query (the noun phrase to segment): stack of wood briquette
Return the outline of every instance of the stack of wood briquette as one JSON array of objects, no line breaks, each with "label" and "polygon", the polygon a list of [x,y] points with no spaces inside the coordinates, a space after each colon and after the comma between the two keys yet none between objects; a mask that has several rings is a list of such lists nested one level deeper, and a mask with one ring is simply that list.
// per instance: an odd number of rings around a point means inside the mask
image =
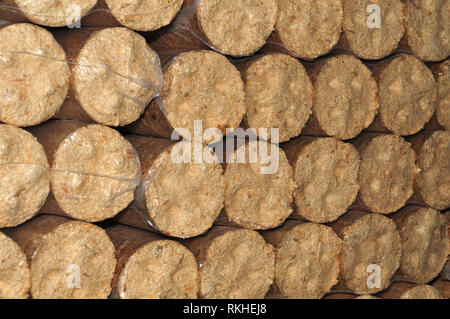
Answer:
[{"label": "stack of wood briquette", "polygon": [[450,162],[450,2],[446,0],[69,0],[50,1],[0,0],[0,298],[391,298],[450,298],[449,252]]}]

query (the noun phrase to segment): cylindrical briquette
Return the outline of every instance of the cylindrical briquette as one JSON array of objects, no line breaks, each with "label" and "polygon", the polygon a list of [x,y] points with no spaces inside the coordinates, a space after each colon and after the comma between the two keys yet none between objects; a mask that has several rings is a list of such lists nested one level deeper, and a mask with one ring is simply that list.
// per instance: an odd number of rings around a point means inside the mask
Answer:
[{"label": "cylindrical briquette", "polygon": [[50,32],[40,27],[26,23],[17,23],[0,28],[0,71],[1,75],[0,80],[0,121],[18,126],[31,126],[39,124],[49,119],[59,110],[67,95],[69,86],[69,68],[66,62],[66,54]]},{"label": "cylindrical briquette", "polygon": [[438,102],[436,108],[437,120],[446,130],[450,130],[450,60],[447,60],[433,69],[435,75],[438,88]]},{"label": "cylindrical briquette", "polygon": [[50,174],[48,161],[42,145],[29,133],[12,125],[0,124],[0,228],[17,226],[33,217],[41,208],[44,204],[50,191]]},{"label": "cylindrical briquette", "polygon": [[353,138],[358,135],[372,123],[379,109],[378,88],[377,84],[370,71],[363,63],[353,56],[345,54],[322,60],[312,65],[306,66],[313,82],[314,88],[314,102],[312,115],[309,122],[302,132],[308,135],[318,136],[327,135],[335,137],[344,140]]},{"label": "cylindrical briquette", "polygon": [[273,30],[276,22],[278,7],[277,0],[184,0],[184,7],[170,28],[159,33],[150,43],[154,45],[172,49],[178,54],[185,51],[202,49],[209,47],[223,54],[238,56],[244,56],[251,55],[262,47]]},{"label": "cylindrical briquette", "polygon": [[134,30],[141,31],[153,31],[168,25],[178,13],[183,4],[183,0],[146,0],[140,1],[118,0],[98,0],[97,4],[91,12],[82,21],[82,26],[109,27],[121,25]]},{"label": "cylindrical briquette", "polygon": [[[214,154],[206,148],[204,150],[201,143],[180,142],[140,136],[128,136],[140,157],[142,172],[141,184],[138,190],[135,202],[124,212],[117,217],[118,222],[129,225],[149,230],[158,231],[166,235],[181,238],[187,238],[196,236],[205,232],[211,227],[224,205],[224,186],[223,169],[217,161],[212,161]],[[209,154],[211,161],[206,158],[197,163],[194,152],[192,156],[192,147],[196,153],[199,148],[202,155]],[[183,157],[181,152],[186,152]]]},{"label": "cylindrical briquette", "polygon": [[404,6],[401,0],[343,0],[343,7],[344,16],[343,23],[343,32],[339,46],[351,49],[359,58],[374,60],[384,58],[397,48],[404,34],[404,29],[403,14]]},{"label": "cylindrical briquette", "polygon": [[313,222],[324,223],[333,221],[346,212],[356,199],[359,188],[358,177],[360,158],[357,150],[352,145],[333,138],[300,137],[284,145],[283,148],[294,171],[294,181],[297,185],[294,196],[296,211],[301,217]]},{"label": "cylindrical briquette", "polygon": [[275,286],[282,296],[295,299],[321,299],[338,282],[340,257],[342,252],[342,240],[328,227],[323,225],[311,223],[304,223],[299,221],[289,220],[280,227],[276,229],[262,232],[262,235],[268,243],[272,244],[276,250],[275,275]]},{"label": "cylindrical briquette", "polygon": [[259,134],[259,128],[268,128],[268,133],[266,137],[260,137],[269,140],[272,138],[270,128],[278,128],[279,132],[279,142],[284,142],[300,134],[310,115],[313,101],[313,89],[312,84],[302,64],[296,59],[284,54],[278,54],[274,53],[255,58],[238,66],[241,70],[245,85],[246,103],[247,112],[245,116],[246,126],[256,129],[256,134]]},{"label": "cylindrical briquette", "polygon": [[409,139],[416,153],[418,167],[420,171],[415,180],[414,186],[415,190],[414,196],[410,199],[412,203],[423,204],[440,210],[444,210],[450,207],[450,131],[439,130],[437,131],[423,131]]},{"label": "cylindrical briquette", "polygon": [[206,299],[259,299],[264,298],[274,280],[275,253],[272,245],[266,243],[261,235],[255,231],[231,227],[217,226],[203,236],[183,242],[196,256],[200,273],[200,286],[199,297]]},{"label": "cylindrical briquette", "polygon": [[156,234],[121,225],[116,225],[105,230],[116,248],[117,267],[113,282],[113,297],[125,299],[188,299],[197,298],[199,287],[199,276],[195,257],[187,248],[175,241],[169,240]]},{"label": "cylindrical briquette", "polygon": [[0,231],[0,299],[27,299],[30,287],[30,272],[26,257],[24,253],[17,243]]},{"label": "cylindrical briquette", "polygon": [[[293,172],[284,152],[277,145],[268,143],[264,141],[251,141],[238,146],[235,151],[231,150],[233,157],[226,160],[225,179],[225,205],[226,219],[225,224],[232,223],[248,229],[263,230],[274,228],[282,224],[292,212],[293,193],[296,185],[293,180]],[[264,151],[263,147],[266,147],[267,159],[260,156]]]},{"label": "cylindrical briquette", "polygon": [[440,279],[436,281],[431,285],[435,288],[435,289],[439,291],[442,296],[446,299],[450,299],[450,281],[446,280],[442,280]]},{"label": "cylindrical briquette", "polygon": [[394,215],[393,219],[396,224],[402,240],[402,259],[397,277],[403,280],[413,282],[420,284],[424,284],[429,282],[439,275],[446,262],[449,248],[449,239],[447,229],[447,220],[443,214],[436,210],[417,206],[407,206]]},{"label": "cylindrical briquette", "polygon": [[399,267],[401,259],[401,238],[394,222],[390,219],[382,215],[374,213],[369,213],[358,210],[352,210],[330,225],[343,241],[340,280],[338,285],[346,288],[358,294],[373,294],[386,289],[390,285],[392,277]]},{"label": "cylindrical briquette", "polygon": [[431,71],[423,62],[411,55],[400,55],[391,59],[385,60],[375,65],[372,69],[379,86],[379,95],[380,111],[373,124],[369,129],[372,131],[385,132],[388,130],[399,135],[412,135],[417,133],[424,128],[425,124],[429,122],[436,108],[437,94],[437,84]]},{"label": "cylindrical briquette", "polygon": [[418,169],[415,162],[416,158],[414,151],[410,144],[401,137],[396,135],[387,134],[363,133],[357,139],[352,142],[359,151],[361,159],[360,169],[358,174],[358,178],[360,189],[356,202],[356,206],[361,206],[376,213],[387,214],[397,211],[404,206],[413,193],[413,186],[414,180],[419,170]]},{"label": "cylindrical briquette", "polygon": [[[181,54],[172,59],[164,68],[164,84],[160,98],[154,100],[141,118],[127,128],[130,133],[143,135],[170,138],[172,133],[173,129],[181,129],[189,131],[190,136],[182,136],[186,139],[194,139],[196,124],[201,126],[197,128],[203,136],[203,131],[212,128],[218,128],[220,137],[212,136],[205,138],[204,143],[213,143],[222,139],[220,133],[226,134],[228,129],[234,129],[239,127],[245,112],[245,100],[244,85],[239,72],[225,57],[218,53],[206,50],[194,51]],[[181,135],[186,134],[181,131]]]},{"label": "cylindrical briquette", "polygon": [[309,60],[328,53],[339,41],[342,29],[343,17],[343,13],[342,0],[278,0],[278,15],[275,30],[269,38],[264,50],[284,52],[293,56]]},{"label": "cylindrical briquette", "polygon": [[92,121],[111,126],[122,126],[135,121],[143,114],[148,103],[160,92],[163,80],[159,56],[148,46],[144,37],[135,32],[123,27],[103,28],[105,29],[87,28],[72,30],[60,30],[54,34],[65,49],[71,70],[71,77],[68,97],[61,109],[56,115],[57,118]]},{"label": "cylindrical briquette", "polygon": [[90,222],[98,222],[114,216],[129,205],[134,198],[134,191],[139,184],[140,172],[139,161],[135,152],[130,143],[115,130],[101,125],[75,121],[51,121],[30,130],[43,146],[49,160],[51,169],[51,185],[52,195],[42,209],[43,213],[59,214],[64,213],[72,218]]},{"label": "cylindrical briquette", "polygon": [[430,285],[418,285],[410,283],[402,282],[396,282],[391,285],[387,290],[379,294],[380,297],[384,299],[443,299],[443,297],[437,289]]},{"label": "cylindrical briquette", "polygon": [[441,61],[448,57],[450,53],[450,42],[448,36],[450,33],[450,22],[448,18],[450,14],[450,2],[447,0],[415,0],[413,1],[405,1],[404,19],[405,27],[405,36],[402,42],[402,46],[410,50],[421,59],[427,61]]},{"label": "cylindrical briquette", "polygon": [[41,215],[18,227],[10,229],[6,232],[25,252],[31,269],[31,296],[35,299],[82,299],[86,298],[93,299],[103,299],[109,296],[116,263],[114,255],[114,247],[104,230],[92,224],[72,220],[59,216]]},{"label": "cylindrical briquette", "polygon": [[[13,18],[11,22],[24,22],[28,20],[34,23],[50,27],[62,27],[70,25],[78,21],[83,17],[88,14],[90,10],[94,7],[98,0],[61,0],[43,1],[15,0],[0,0],[0,6],[4,5],[4,9]],[[7,15],[7,21],[9,20]]]}]

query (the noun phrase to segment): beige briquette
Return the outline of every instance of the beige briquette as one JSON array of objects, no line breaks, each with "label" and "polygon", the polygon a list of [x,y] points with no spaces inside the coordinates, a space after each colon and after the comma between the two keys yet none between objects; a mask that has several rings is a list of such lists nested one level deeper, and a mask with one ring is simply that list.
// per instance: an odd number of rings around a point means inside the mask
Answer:
[{"label": "beige briquette", "polygon": [[402,255],[401,264],[399,269],[401,278],[420,284],[424,284],[429,282],[439,275],[446,262],[449,248],[449,239],[447,229],[447,220],[444,215],[438,211],[431,208],[423,208],[416,206],[409,206],[394,215],[393,219],[397,226],[402,240]]},{"label": "beige briquette", "polygon": [[20,226],[9,230],[8,234],[24,250],[31,268],[31,296],[35,299],[103,299],[109,296],[116,263],[114,255],[114,247],[104,230],[92,224],[72,220],[59,216],[41,215]]},{"label": "beige briquette", "polygon": [[66,50],[70,61],[71,71],[71,83],[69,91],[69,97],[56,117],[66,119],[88,120],[111,126],[122,126],[134,122],[142,115],[150,101],[160,93],[163,80],[159,56],[148,46],[144,37],[133,31],[122,27],[111,27],[113,28],[96,29],[88,28],[77,30],[60,30],[56,35]]},{"label": "beige briquette", "polygon": [[432,285],[435,289],[439,291],[442,296],[446,299],[450,299],[450,281],[446,280],[440,280],[442,279],[435,281]]},{"label": "beige briquette", "polygon": [[266,243],[261,235],[254,231],[229,227],[217,226],[205,235],[189,241],[185,243],[196,257],[199,265],[200,275],[200,289],[199,296],[204,299],[263,299],[274,281],[275,254],[273,246]]},{"label": "beige briquette", "polygon": [[366,133],[359,136],[354,142],[354,144],[360,152],[361,161],[358,179],[360,186],[360,190],[357,202],[363,205],[372,211],[377,213],[386,214],[394,212],[403,207],[406,203],[413,193],[413,184],[418,171],[415,161],[416,157],[413,149],[410,144],[401,137],[394,135],[376,134]]},{"label": "beige briquette", "polygon": [[[389,218],[379,214],[373,213],[369,213],[357,210],[352,210],[331,225],[343,242],[341,265],[340,284],[358,294],[373,294],[383,290],[389,287],[392,277],[399,267],[401,259],[401,238],[394,222]],[[379,281],[375,279],[379,273]]]},{"label": "beige briquette", "polygon": [[105,9],[109,9],[114,18],[122,25],[131,29],[142,31],[154,31],[169,24],[180,10],[183,4],[183,0],[148,0],[140,1],[118,0],[99,0],[100,4],[106,3]]},{"label": "beige briquette", "polygon": [[278,17],[275,28],[274,34],[269,38],[268,43],[275,43],[275,47],[283,48],[296,57],[307,59],[313,59],[329,52],[339,41],[342,29],[343,17],[343,11],[342,0],[278,0]]},{"label": "beige briquette", "polygon": [[261,233],[267,242],[275,246],[276,250],[275,275],[275,284],[281,295],[287,298],[298,299],[321,299],[338,282],[340,257],[342,252],[342,241],[334,232],[331,228],[323,225],[311,223],[305,223],[289,220],[282,226],[274,230],[267,231]]},{"label": "beige briquette", "polygon": [[427,61],[439,61],[448,57],[450,53],[450,42],[449,38],[450,30],[450,21],[448,17],[450,14],[450,2],[447,0],[416,0],[412,1],[405,1],[404,21],[405,23],[405,41],[409,49],[417,56],[421,59]]},{"label": "beige briquette", "polygon": [[62,27],[73,24],[83,17],[88,14],[90,10],[94,7],[98,0],[52,0],[48,1],[24,0],[6,0],[6,2],[14,7],[17,7],[26,18],[32,22],[38,24],[51,27]]},{"label": "beige briquette", "polygon": [[417,161],[420,171],[415,181],[415,189],[416,193],[413,199],[417,198],[431,207],[441,210],[446,209],[450,207],[450,132],[440,130],[432,132],[425,131],[411,138],[412,145],[416,151]]},{"label": "beige briquette", "polygon": [[116,225],[106,230],[116,249],[117,266],[113,284],[113,297],[124,299],[191,299],[197,297],[199,286],[199,276],[196,259],[188,249],[176,241],[168,240],[156,234],[121,225]]},{"label": "beige briquette", "polygon": [[[168,140],[138,136],[128,136],[140,157],[143,174],[135,203],[125,212],[118,217],[119,222],[151,230],[156,230],[169,236],[184,238],[194,237],[205,232],[210,228],[224,206],[224,185],[223,170],[220,164],[214,159],[215,155],[198,143],[194,145],[189,142],[175,142]],[[194,147],[198,149],[205,154],[209,154],[211,161],[205,159],[197,163],[193,155]]]},{"label": "beige briquette", "polygon": [[[284,54],[269,54],[251,61],[251,62],[243,73],[245,86],[246,102],[246,120],[248,127],[256,129],[256,133],[262,138],[268,140],[272,139],[270,128],[279,128],[279,142],[287,141],[291,138],[300,135],[302,129],[306,123],[311,113],[313,98],[313,89],[312,84],[302,64],[296,59]],[[258,128],[268,128],[267,136],[261,136]]]},{"label": "beige briquette", "polygon": [[[293,172],[283,150],[274,144],[252,141],[237,148],[233,153],[233,160],[228,160],[225,172],[225,209],[228,220],[242,227],[251,229],[262,230],[273,228],[282,224],[292,212],[293,193],[296,185],[293,180]],[[261,152],[270,155],[265,159],[260,156]],[[266,153],[261,148],[266,147]]]},{"label": "beige briquette", "polygon": [[[354,54],[363,59],[380,59],[388,56],[391,52],[397,48],[404,34],[403,12],[404,6],[401,0],[343,0],[343,7],[344,14],[343,27],[343,44],[352,50]],[[378,12],[373,9],[374,5],[379,6],[380,22],[380,26],[375,25],[378,19]]]},{"label": "beige briquette", "polygon": [[[239,127],[245,112],[245,100],[244,85],[239,71],[221,54],[206,50],[185,52],[172,59],[164,68],[164,83],[161,98],[153,101],[141,119],[135,123],[129,131],[137,134],[170,138],[173,129],[179,129],[188,130],[190,136],[184,136],[185,139],[194,139],[194,126],[198,125],[197,131],[201,129],[202,134],[206,129],[216,129],[215,133],[204,137],[203,142],[207,144],[220,141],[223,135],[227,133],[227,129],[234,129]],[[185,135],[184,131],[179,131],[180,135]]]},{"label": "beige briquette", "polygon": [[443,299],[443,297],[437,289],[430,285],[417,285],[409,283],[403,282],[396,282],[391,285],[388,289],[379,295],[384,299]]},{"label": "beige briquette", "polygon": [[[350,55],[340,55],[326,60],[311,68],[311,72],[313,79],[315,94],[313,109],[313,122],[315,123],[310,126],[317,126],[316,132],[305,132],[312,135],[319,135],[321,131],[330,136],[345,140],[353,138],[358,135],[372,123],[379,109],[378,88],[376,81],[372,75],[371,71],[360,61],[356,58]],[[312,130],[312,127],[306,129]]]},{"label": "beige briquette", "polygon": [[0,299],[27,299],[30,287],[30,272],[26,257],[24,253],[17,243],[0,231]]},{"label": "beige briquette", "polygon": [[0,228],[16,226],[33,217],[41,208],[44,204],[50,191],[50,174],[48,161],[42,145],[29,133],[12,125],[0,124]]},{"label": "beige briquette", "polygon": [[359,189],[358,174],[360,159],[359,155],[355,147],[334,138],[324,138],[302,137],[283,146],[286,154],[294,170],[294,180],[297,185],[294,195],[296,211],[300,216],[312,222],[323,223],[333,221],[346,212],[350,206],[355,200]]},{"label": "beige briquette", "polygon": [[40,27],[26,23],[17,23],[0,28],[0,71],[1,75],[0,80],[0,121],[18,126],[31,126],[39,124],[49,119],[59,110],[67,95],[69,86],[69,68],[66,62],[66,54],[50,32]]},{"label": "beige briquette", "polygon": [[54,121],[41,125],[32,131],[43,145],[51,164],[51,189],[53,195],[42,209],[43,213],[64,213],[72,218],[90,222],[98,222],[114,216],[129,205],[134,198],[134,191],[139,183],[140,171],[138,159],[130,143],[115,130],[105,126],[74,121]]},{"label": "beige briquette", "polygon": [[447,130],[450,130],[450,61],[446,60],[445,62],[441,63],[437,69],[436,75],[436,79],[438,88],[438,102],[436,108],[438,122]]},{"label": "beige briquette", "polygon": [[437,87],[436,82],[430,69],[422,62],[412,55],[401,55],[389,61],[383,61],[379,67],[374,69],[374,72],[377,76],[379,86],[380,112],[380,119],[383,125],[390,131],[399,135],[411,135],[418,133],[431,118],[436,108],[437,94]]},{"label": "beige briquette", "polygon": [[255,52],[262,47],[273,30],[277,19],[278,7],[276,0],[196,0],[185,0],[186,6],[197,4],[196,11],[196,17],[199,28],[204,35],[209,45],[221,53],[237,56],[249,55]]}]

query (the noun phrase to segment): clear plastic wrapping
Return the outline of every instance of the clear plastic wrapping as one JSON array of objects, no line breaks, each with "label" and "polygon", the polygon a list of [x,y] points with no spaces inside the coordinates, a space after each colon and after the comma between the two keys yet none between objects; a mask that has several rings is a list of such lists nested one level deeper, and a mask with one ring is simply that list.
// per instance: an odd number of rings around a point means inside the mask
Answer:
[{"label": "clear plastic wrapping", "polygon": [[[159,232],[171,237],[184,238],[190,238],[204,233],[211,227],[223,207],[224,195],[224,189],[223,170],[212,151],[208,148],[203,149],[201,144],[194,144],[189,141],[176,142],[169,140],[139,136],[128,136],[140,157],[143,175],[135,196],[134,202],[123,212],[117,216],[116,220],[120,223],[144,229]],[[209,157],[197,159],[191,152],[195,148]]]},{"label": "clear plastic wrapping", "polygon": [[48,213],[68,216],[75,219],[91,222],[98,222],[114,216],[127,207],[134,200],[134,193],[140,182],[141,174],[139,158],[131,144],[117,132],[109,127],[77,121],[51,121],[40,126],[30,129],[44,148],[50,163],[49,173],[51,178],[51,194],[42,208],[40,213]]},{"label": "clear plastic wrapping", "polygon": [[[148,298],[153,299],[172,299],[177,298],[196,299],[199,287],[199,276],[195,257],[186,247],[173,240],[169,240],[162,236],[122,225],[118,225],[105,229],[116,249],[117,266],[112,286],[111,298],[132,299]],[[142,269],[141,264],[146,264],[146,270]]]},{"label": "clear plastic wrapping", "polygon": [[[52,117],[96,122],[112,126],[122,126],[135,121],[143,114],[149,102],[160,94],[163,83],[163,77],[159,56],[146,43],[145,39],[137,33],[125,28],[87,28],[72,30],[57,30],[50,32],[40,27],[26,23],[9,25],[0,29],[0,36],[5,37],[0,47],[0,57],[5,63],[1,63],[0,69],[6,75],[5,80],[0,82],[2,91],[7,93],[0,95],[5,105],[0,114],[0,119],[4,122],[22,126],[38,125]],[[22,38],[23,42],[16,40]]]},{"label": "clear plastic wrapping", "polygon": [[124,0],[66,0],[49,2],[37,1],[15,0],[0,0],[0,9],[1,19],[0,23],[30,22],[49,27],[67,27],[71,28],[92,27],[106,27],[123,26],[140,31],[154,31],[169,24],[181,8],[184,0],[147,0],[131,3]]}]

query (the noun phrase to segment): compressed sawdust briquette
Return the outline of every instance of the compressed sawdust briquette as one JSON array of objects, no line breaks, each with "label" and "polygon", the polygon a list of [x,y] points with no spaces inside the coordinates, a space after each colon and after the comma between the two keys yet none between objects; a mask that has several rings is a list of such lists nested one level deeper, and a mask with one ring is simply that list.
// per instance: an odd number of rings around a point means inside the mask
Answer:
[{"label": "compressed sawdust briquette", "polygon": [[22,248],[26,255],[31,268],[31,296],[35,299],[103,299],[109,296],[116,263],[114,255],[114,247],[105,231],[99,227],[85,222],[75,221],[59,216],[41,215],[18,227],[8,230],[7,234]]},{"label": "compressed sawdust briquette", "polygon": [[319,136],[324,134],[345,140],[353,138],[358,135],[372,123],[379,109],[378,90],[377,83],[371,72],[363,63],[353,56],[349,55],[339,55],[317,63],[316,65],[309,67],[309,72],[312,78],[314,86],[314,98],[313,111],[310,122],[305,129],[305,133],[309,135]]},{"label": "compressed sawdust briquette", "polygon": [[415,181],[415,193],[412,199],[418,201],[436,209],[443,210],[450,207],[450,135],[450,131],[437,130],[439,131],[423,131],[410,139],[416,152],[417,161],[420,171]]},{"label": "compressed sawdust briquette", "polygon": [[[207,231],[213,224],[223,207],[224,203],[224,182],[222,166],[216,161],[210,161],[205,158],[198,163],[190,151],[198,146],[203,154],[208,154],[207,149],[203,149],[201,143],[181,142],[177,143],[169,140],[139,136],[127,136],[139,155],[143,174],[141,179],[141,183],[135,202],[122,214],[117,217],[118,222],[150,230],[156,230],[166,235],[181,238],[187,238],[197,236]],[[187,147],[188,160],[181,162],[181,152]],[[215,155],[209,152],[210,157]]]},{"label": "compressed sawdust briquette", "polygon": [[26,23],[17,23],[0,28],[0,71],[1,75],[0,80],[0,121],[18,126],[31,126],[39,124],[49,119],[59,110],[67,95],[69,86],[69,68],[66,62],[66,54],[50,32],[40,27]]},{"label": "compressed sawdust briquette", "polygon": [[[308,75],[300,62],[296,59],[284,54],[269,54],[258,58],[252,59],[250,63],[246,64],[245,68],[242,72],[245,84],[246,104],[247,109],[245,117],[246,123],[250,128],[279,128],[279,142],[288,141],[291,137],[299,136],[310,115],[313,102],[313,87]],[[270,130],[265,139],[268,140],[272,138]],[[255,131],[258,135],[259,130]]]},{"label": "compressed sawdust briquette", "polygon": [[213,136],[205,137],[205,144],[217,142],[227,133],[227,129],[233,129],[238,128],[243,118],[246,109],[245,100],[244,85],[239,71],[225,57],[218,53],[206,50],[185,52],[172,59],[164,68],[164,83],[160,99],[152,101],[144,116],[128,128],[129,132],[142,135],[155,136],[170,138],[172,133],[173,129],[189,130],[190,136],[184,136],[185,139],[194,139],[195,125],[200,124],[203,131],[212,128],[217,128],[220,136]]},{"label": "compressed sawdust briquette", "polygon": [[87,15],[97,2],[97,0],[53,0],[49,1],[11,0],[1,0],[0,5],[3,4],[12,12],[16,15],[20,13],[33,23],[51,27],[62,27],[70,25],[74,23],[81,18]]},{"label": "compressed sawdust briquette", "polygon": [[296,299],[321,299],[338,282],[340,257],[342,252],[342,242],[332,229],[324,225],[289,220],[282,226],[274,230],[262,232],[263,236],[267,242],[273,245],[276,249],[275,276],[275,285],[280,292],[284,297]]},{"label": "compressed sawdust briquette", "polygon": [[450,299],[450,281],[446,280],[442,280],[440,279],[436,281],[431,285],[435,288],[435,289],[439,291],[442,296],[446,299]]},{"label": "compressed sawdust briquette", "polygon": [[196,299],[199,288],[199,276],[196,259],[188,249],[176,241],[168,240],[156,234],[121,225],[117,225],[106,229],[107,233],[114,245],[116,250],[117,266],[115,276],[113,280],[113,291],[112,296],[124,299]]},{"label": "compressed sawdust briquette", "polygon": [[396,224],[402,240],[402,257],[399,272],[399,276],[407,281],[424,284],[429,282],[439,275],[447,260],[449,245],[449,239],[447,229],[447,220],[445,216],[438,211],[430,208],[415,206],[407,206],[394,215],[393,219]]},{"label": "compressed sawdust briquette", "polygon": [[342,29],[343,17],[343,11],[342,0],[278,0],[278,16],[274,32],[268,40],[269,48],[272,49],[285,51],[294,56],[305,59],[313,59],[319,56],[327,54],[339,41]]},{"label": "compressed sawdust briquette", "polygon": [[17,243],[0,231],[0,299],[27,299],[30,287],[30,272],[26,256]]},{"label": "compressed sawdust briquette", "polygon": [[[229,221],[242,227],[257,230],[265,230],[279,226],[287,219],[292,212],[293,193],[295,188],[292,169],[283,150],[276,145],[261,141],[251,141],[236,148],[233,153],[233,161],[228,159],[225,171],[225,212]],[[264,152],[263,146],[266,146],[267,158],[263,158],[259,155]],[[241,157],[246,160],[241,161]]]},{"label": "compressed sawdust briquette", "polygon": [[69,95],[61,109],[56,115],[57,118],[91,121],[93,120],[101,124],[112,126],[123,126],[137,120],[144,112],[148,103],[160,92],[163,81],[159,56],[148,46],[144,37],[133,31],[123,27],[103,28],[105,29],[87,28],[72,30],[60,30],[54,34],[66,50],[71,70],[71,84],[69,90]]},{"label": "compressed sawdust briquette", "polygon": [[436,108],[437,117],[438,121],[446,130],[450,130],[450,60],[447,60],[438,66],[435,73],[438,89],[438,102]]},{"label": "compressed sawdust briquette", "polygon": [[26,131],[14,126],[6,124],[0,124],[0,228],[17,226],[33,217],[41,208],[44,204],[50,190],[50,176],[49,165],[42,145],[37,141],[35,137]]},{"label": "compressed sawdust briquette", "polygon": [[416,164],[416,156],[413,149],[410,144],[401,137],[396,135],[384,134],[364,133],[357,138],[353,143],[359,151],[361,158],[360,169],[358,175],[358,179],[360,187],[357,203],[362,205],[374,212],[384,214],[388,214],[396,211],[404,206],[413,193],[413,188],[414,180],[418,172]]},{"label": "compressed sawdust briquette", "polygon": [[45,213],[59,214],[63,213],[71,218],[91,222],[98,222],[114,216],[129,205],[134,198],[134,191],[139,184],[140,170],[138,158],[131,144],[115,130],[101,125],[75,121],[51,121],[33,129],[33,133],[44,147],[51,166],[51,190],[53,194],[41,210]]},{"label": "compressed sawdust briquette", "polygon": [[447,0],[415,0],[413,1],[405,1],[404,19],[405,27],[405,45],[417,56],[421,59],[427,61],[439,61],[448,57],[450,53],[450,42],[448,36],[450,32],[450,23],[448,17],[450,13],[450,2]]},{"label": "compressed sawdust briquette", "polygon": [[0,124],[0,228],[17,226],[33,217],[41,208],[44,204],[50,191],[50,176],[48,160],[41,144],[30,133],[12,125]]},{"label": "compressed sawdust briquette", "polygon": [[[381,291],[389,287],[392,277],[400,265],[402,248],[400,235],[394,222],[389,218],[379,214],[366,212],[358,210],[352,210],[330,225],[343,241],[340,281],[339,284],[358,294],[373,294]],[[376,277],[379,274],[379,282]]]},{"label": "compressed sawdust briquette", "polygon": [[418,285],[410,283],[402,282],[395,282],[385,291],[378,295],[384,299],[443,299],[443,297],[437,289],[430,285]]},{"label": "compressed sawdust briquette", "polygon": [[[342,44],[352,50],[354,54],[363,59],[380,59],[388,56],[391,52],[397,48],[404,34],[403,12],[404,6],[401,0],[343,0],[343,7],[344,14],[343,27]],[[376,24],[378,20],[378,11],[374,11],[375,5],[379,7],[380,26],[370,24],[368,22]]]},{"label": "compressed sawdust briquette", "polygon": [[294,180],[297,185],[294,196],[296,211],[300,216],[312,222],[323,223],[333,221],[346,212],[356,199],[359,189],[358,174],[360,159],[358,152],[354,146],[333,138],[301,137],[290,142],[283,147],[294,171]]},{"label": "compressed sawdust briquette", "polygon": [[168,25],[170,23],[180,10],[183,4],[183,0],[146,0],[140,1],[118,0],[99,0],[97,7],[99,9],[107,10],[109,15],[110,14],[122,25],[131,29],[142,31],[153,31]]},{"label": "compressed sawdust briquette", "polygon": [[376,120],[391,132],[400,135],[412,135],[419,132],[431,118],[436,108],[437,94],[437,85],[431,70],[422,62],[412,55],[401,55],[389,60],[385,60],[373,69],[374,74],[378,81],[379,87],[380,115]]},{"label": "compressed sawdust briquette", "polygon": [[205,299],[259,299],[264,298],[273,282],[274,278],[275,254],[273,246],[265,242],[262,236],[255,231],[231,227],[217,226],[203,236],[184,242],[197,258],[200,274],[200,286],[199,297]]},{"label": "compressed sawdust briquette", "polygon": [[273,30],[277,19],[278,7],[277,0],[185,0],[185,7],[194,6],[195,14],[191,19],[195,19],[198,30],[210,47],[222,53],[237,56],[249,55],[255,52],[262,47]]}]

